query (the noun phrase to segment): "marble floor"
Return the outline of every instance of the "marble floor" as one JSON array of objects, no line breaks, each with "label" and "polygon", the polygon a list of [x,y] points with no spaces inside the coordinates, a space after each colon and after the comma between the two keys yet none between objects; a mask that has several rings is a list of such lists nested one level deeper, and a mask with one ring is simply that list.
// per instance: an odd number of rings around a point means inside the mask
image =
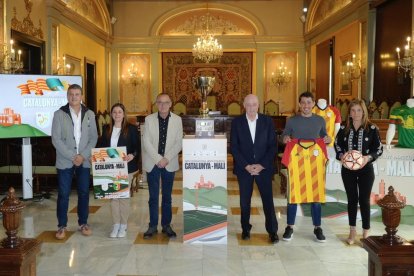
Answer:
[{"label": "marble floor", "polygon": [[[160,233],[152,240],[142,240],[142,233],[146,230],[148,222],[148,189],[140,189],[131,200],[132,211],[129,220],[127,237],[120,239],[108,238],[111,227],[110,205],[108,200],[95,200],[91,194],[89,222],[93,230],[93,235],[85,238],[77,230],[77,216],[75,212],[77,199],[75,191],[71,197],[68,230],[72,231],[65,241],[55,241],[54,236],[57,222],[55,214],[57,192],[52,192],[52,198],[41,201],[25,201],[26,207],[23,212],[19,236],[27,238],[37,238],[43,241],[37,260],[37,275],[43,276],[68,275],[189,275],[302,275],[367,275],[367,252],[358,244],[350,246],[345,244],[348,229],[346,217],[331,219],[323,219],[322,226],[327,239],[326,243],[315,242],[310,218],[299,216],[294,229],[294,239],[289,242],[281,241],[275,245],[269,245],[264,225],[264,217],[259,194],[255,189],[252,202],[253,209],[251,219],[253,226],[251,240],[247,242],[240,240],[240,231],[239,199],[236,178],[229,172],[228,189],[228,205],[229,209],[228,222],[228,245],[191,245],[182,243],[183,224],[182,207],[182,179],[179,172],[174,185],[173,200],[174,211],[172,224],[178,235],[176,239],[168,240]],[[281,239],[286,223],[285,209],[286,201],[283,195],[278,194],[278,178],[274,181],[275,191],[274,198],[279,224],[279,236]],[[406,239],[414,239],[413,226],[401,225],[398,233]],[[384,233],[384,226],[373,221],[371,235],[380,235]],[[5,237],[4,228],[0,232],[0,239]],[[358,222],[360,232],[361,222]]]}]

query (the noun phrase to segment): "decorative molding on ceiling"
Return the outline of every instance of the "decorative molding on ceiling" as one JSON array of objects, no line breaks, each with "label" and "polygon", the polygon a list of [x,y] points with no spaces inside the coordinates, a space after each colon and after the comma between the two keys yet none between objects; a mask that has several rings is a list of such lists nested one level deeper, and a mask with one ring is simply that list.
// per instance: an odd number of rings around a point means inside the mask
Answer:
[{"label": "decorative molding on ceiling", "polygon": [[207,28],[212,34],[217,35],[252,35],[251,31],[249,32],[238,26],[237,23],[233,22],[232,19],[226,18],[225,15],[215,15],[209,12],[208,14],[198,15],[193,15],[188,18],[181,24],[174,28],[174,27],[165,33],[160,33],[160,35],[200,35]]},{"label": "decorative molding on ceiling", "polygon": [[264,35],[264,28],[258,18],[248,12],[236,7],[218,3],[209,4],[207,9],[204,3],[199,3],[197,4],[189,4],[170,11],[159,18],[154,22],[150,35],[159,36],[181,36],[196,35],[200,33],[201,27],[200,29],[201,23],[207,14],[210,14],[212,19],[209,25],[213,26],[215,30],[211,30],[217,35]]},{"label": "decorative molding on ceiling", "polygon": [[100,29],[109,34],[110,30],[109,21],[109,14],[105,4],[104,0],[66,0],[67,7],[83,17]]},{"label": "decorative molding on ceiling", "polygon": [[317,0],[312,2],[308,13],[307,32],[311,31],[313,29],[319,25],[324,21],[328,19],[354,1],[355,0]]},{"label": "decorative molding on ceiling", "polygon": [[[92,6],[94,7],[97,15],[101,23],[97,24],[91,21],[91,17],[86,17],[79,12],[84,12],[90,8],[91,6],[77,9],[78,6],[84,2],[81,0],[44,0],[46,3],[46,8],[50,17],[54,19],[55,24],[59,23],[78,30],[81,32],[86,31],[96,38],[101,40],[100,43],[104,43],[112,41],[112,28],[110,22],[110,15],[104,0],[94,0]],[[92,3],[92,1],[88,0],[89,2],[84,3]]]}]

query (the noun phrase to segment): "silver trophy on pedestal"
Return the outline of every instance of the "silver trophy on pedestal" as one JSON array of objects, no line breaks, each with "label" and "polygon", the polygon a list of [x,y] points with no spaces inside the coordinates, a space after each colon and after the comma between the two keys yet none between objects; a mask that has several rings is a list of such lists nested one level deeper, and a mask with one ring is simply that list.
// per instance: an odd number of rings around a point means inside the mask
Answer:
[{"label": "silver trophy on pedestal", "polygon": [[193,83],[195,88],[199,90],[201,94],[201,106],[199,110],[201,115],[203,116],[207,116],[209,111],[208,107],[207,106],[207,96],[211,91],[214,86],[215,81],[215,77],[207,76],[200,76],[193,78]]}]

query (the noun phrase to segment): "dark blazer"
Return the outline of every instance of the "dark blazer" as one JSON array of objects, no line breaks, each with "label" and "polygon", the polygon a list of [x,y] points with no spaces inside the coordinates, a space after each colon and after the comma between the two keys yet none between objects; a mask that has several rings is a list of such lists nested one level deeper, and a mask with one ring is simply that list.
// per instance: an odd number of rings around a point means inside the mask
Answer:
[{"label": "dark blazer", "polygon": [[253,144],[246,116],[246,113],[232,120],[230,141],[231,147],[231,151],[234,161],[234,174],[239,175],[242,173],[247,173],[245,167],[250,164],[260,164],[266,169],[262,172],[273,174],[274,170],[274,159],[277,148],[277,142],[275,128],[272,119],[268,116],[259,113],[256,126],[255,143]]},{"label": "dark blazer", "polygon": [[[127,154],[132,154],[136,157],[128,163],[128,173],[134,172],[138,170],[137,158],[140,153],[140,136],[139,138],[137,127],[130,124],[128,126],[128,133],[127,137],[124,137],[121,131],[118,141],[117,146],[119,147],[126,146],[127,150]],[[107,137],[107,131],[108,125],[103,127],[103,134],[101,138],[100,142],[97,147],[110,147],[111,138],[111,134]]]}]

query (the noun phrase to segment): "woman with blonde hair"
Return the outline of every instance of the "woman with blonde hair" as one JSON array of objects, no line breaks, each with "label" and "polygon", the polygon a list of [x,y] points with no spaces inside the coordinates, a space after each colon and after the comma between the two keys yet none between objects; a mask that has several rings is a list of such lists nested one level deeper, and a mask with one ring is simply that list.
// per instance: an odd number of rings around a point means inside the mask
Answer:
[{"label": "woman with blonde hair", "polygon": [[335,140],[335,144],[336,158],[344,164],[344,157],[347,152],[354,150],[359,151],[363,156],[363,161],[361,167],[357,170],[351,170],[342,165],[341,174],[348,200],[348,216],[350,228],[350,232],[347,241],[350,245],[354,243],[356,235],[356,220],[359,203],[362,222],[363,234],[363,238],[368,237],[370,226],[370,195],[375,177],[372,163],[381,155],[383,151],[378,128],[369,121],[367,108],[365,102],[359,99],[353,99],[348,106],[348,118],[345,125],[340,128]]}]

